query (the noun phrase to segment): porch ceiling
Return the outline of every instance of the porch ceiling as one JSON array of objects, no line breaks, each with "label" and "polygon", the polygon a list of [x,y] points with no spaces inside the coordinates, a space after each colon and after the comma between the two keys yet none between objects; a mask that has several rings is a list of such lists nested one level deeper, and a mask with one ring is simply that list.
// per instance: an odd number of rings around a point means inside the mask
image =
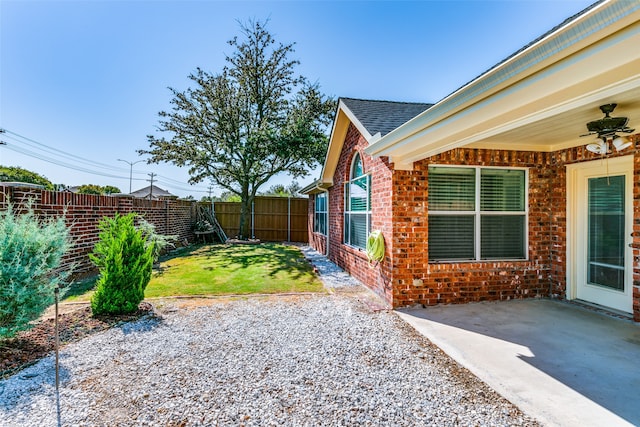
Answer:
[{"label": "porch ceiling", "polygon": [[588,132],[586,126],[588,122],[605,117],[598,107],[603,104],[614,103],[619,104],[611,115],[615,117],[629,117],[629,127],[637,129],[635,133],[640,133],[640,86],[620,92],[596,97],[587,105],[564,109],[548,117],[541,114],[539,118],[532,117],[532,121],[511,129],[500,131],[493,135],[489,136],[467,146],[474,148],[484,148],[539,151],[553,151],[587,144],[593,142],[597,139],[596,135],[580,137]]}]

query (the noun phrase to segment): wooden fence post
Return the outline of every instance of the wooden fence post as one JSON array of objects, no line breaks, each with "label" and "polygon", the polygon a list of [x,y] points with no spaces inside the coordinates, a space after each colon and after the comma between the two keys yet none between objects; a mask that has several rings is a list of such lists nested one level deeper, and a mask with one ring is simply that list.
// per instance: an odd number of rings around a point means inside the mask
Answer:
[{"label": "wooden fence post", "polygon": [[287,241],[291,242],[291,196],[286,199],[288,200],[287,211]]}]

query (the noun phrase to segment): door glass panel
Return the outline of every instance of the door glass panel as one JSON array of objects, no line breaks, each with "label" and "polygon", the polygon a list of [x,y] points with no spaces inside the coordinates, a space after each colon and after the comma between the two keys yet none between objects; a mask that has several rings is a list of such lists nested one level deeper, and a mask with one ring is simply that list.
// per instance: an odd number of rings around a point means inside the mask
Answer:
[{"label": "door glass panel", "polygon": [[588,283],[624,292],[624,265],[625,219],[624,215],[625,201],[625,176],[614,176],[612,177],[590,178],[588,182],[588,193],[589,197],[588,206],[588,256],[587,279]]}]

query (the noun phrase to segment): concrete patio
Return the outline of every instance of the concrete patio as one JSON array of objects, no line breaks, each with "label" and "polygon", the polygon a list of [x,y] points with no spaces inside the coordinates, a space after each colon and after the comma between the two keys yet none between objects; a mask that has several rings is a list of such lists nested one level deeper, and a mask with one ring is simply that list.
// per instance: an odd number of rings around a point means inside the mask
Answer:
[{"label": "concrete patio", "polygon": [[399,316],[456,360],[529,415],[535,417],[545,425],[560,426],[613,426],[640,425],[640,326],[628,320],[611,317],[574,304],[549,300],[519,300],[504,302],[494,302],[402,309],[398,311]]}]

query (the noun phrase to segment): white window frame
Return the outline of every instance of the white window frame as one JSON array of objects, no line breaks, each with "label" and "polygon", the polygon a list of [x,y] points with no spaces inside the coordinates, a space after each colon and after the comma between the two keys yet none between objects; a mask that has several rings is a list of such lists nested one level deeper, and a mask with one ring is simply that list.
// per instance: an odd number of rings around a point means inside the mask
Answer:
[{"label": "white window frame", "polygon": [[[364,172],[364,163],[360,154],[361,153],[356,153],[352,158],[349,175],[350,179],[344,183],[344,204],[343,227],[343,243],[347,246],[358,249],[365,249],[366,244],[362,246],[358,246],[352,243],[350,238],[351,234],[349,230],[351,215],[365,215],[366,233],[364,240],[366,240],[371,232],[371,175]],[[350,194],[349,187],[356,181],[361,179],[366,178],[367,187],[366,210],[362,211],[350,211]],[[357,159],[360,159],[363,173],[360,175],[355,177],[353,176],[355,163]]]},{"label": "white window frame", "polygon": [[[429,263],[436,263],[467,262],[488,262],[511,261],[529,261],[529,169],[525,167],[478,166],[468,165],[431,164],[430,167],[475,169],[475,189],[474,210],[452,211],[438,211],[429,209],[428,216],[435,215],[443,216],[447,215],[474,216],[474,259],[444,259],[432,260],[429,254]],[[481,220],[482,216],[489,216],[496,215],[504,216],[509,215],[520,216],[524,216],[524,246],[524,258],[503,258],[499,259],[489,258],[485,259],[481,258]],[[524,177],[524,211],[481,211],[481,171],[484,169],[517,170],[523,170],[525,174]]]},{"label": "white window frame", "polygon": [[[328,233],[328,196],[326,192],[324,192],[315,194],[314,207],[314,232],[318,234],[326,236]],[[318,214],[323,214],[324,220],[324,232],[321,231],[318,222]],[[323,197],[325,201],[324,206],[324,210],[318,210],[318,197]]]}]

